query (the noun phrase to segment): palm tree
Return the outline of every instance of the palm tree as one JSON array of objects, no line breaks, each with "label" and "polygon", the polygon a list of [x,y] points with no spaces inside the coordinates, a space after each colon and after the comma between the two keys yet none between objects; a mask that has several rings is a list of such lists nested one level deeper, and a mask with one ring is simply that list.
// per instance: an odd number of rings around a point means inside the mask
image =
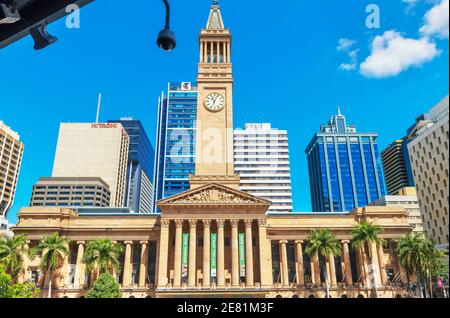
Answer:
[{"label": "palm tree", "polygon": [[25,248],[27,243],[27,239],[25,235],[19,235],[10,238],[6,237],[0,238],[0,262],[5,268],[7,273],[15,280],[21,272],[23,268],[23,258],[28,252]]},{"label": "palm tree", "polygon": [[121,245],[110,240],[98,239],[100,240],[96,240],[88,242],[84,256],[83,261],[86,265],[86,272],[91,274],[92,270],[96,270],[99,275],[103,273],[108,273],[112,274],[120,271],[120,263],[119,258],[123,251],[123,247]]},{"label": "palm tree", "polygon": [[436,247],[436,242],[433,240],[425,240],[425,249],[427,256],[425,272],[423,274],[428,278],[425,281],[427,286],[429,281],[429,288],[426,289],[430,291],[430,298],[434,297],[433,296],[433,274],[438,270],[441,265],[442,261],[447,255],[444,251],[440,250]]},{"label": "palm tree", "polygon": [[[361,249],[363,254],[369,255],[370,262],[372,267],[374,268],[374,259],[378,255],[372,252],[371,244],[374,244],[378,247],[383,245],[387,242],[379,236],[382,233],[383,229],[379,226],[369,222],[363,221],[352,229],[351,233],[352,237],[352,247],[356,249]],[[376,285],[375,290],[376,292]]]},{"label": "palm tree", "polygon": [[31,254],[33,258],[38,254],[42,255],[39,267],[44,272],[49,274],[49,281],[48,298],[51,298],[52,286],[53,274],[56,270],[60,268],[63,263],[65,257],[68,255],[69,251],[67,245],[70,241],[64,238],[63,238],[57,233],[53,233],[52,235],[46,236],[41,240],[37,247],[32,250]]},{"label": "palm tree", "polygon": [[[432,240],[428,240],[420,233],[413,234],[409,234],[403,237],[398,241],[397,252],[399,256],[401,265],[406,269],[409,274],[415,273],[420,292],[420,298],[424,297],[422,285],[422,279],[428,277],[431,271],[437,266],[438,260],[444,257],[444,253],[438,250],[435,244]],[[427,284],[425,279],[423,283]]]},{"label": "palm tree", "polygon": [[[326,264],[326,259],[330,256],[340,256],[341,254],[340,244],[336,238],[329,229],[323,229],[319,230],[313,230],[307,240],[308,242],[307,248],[305,250],[306,253],[311,256],[318,255],[323,258],[325,258],[325,263]],[[326,297],[330,298],[330,290],[329,284],[328,273],[327,269],[325,264],[324,267],[326,290]]]}]

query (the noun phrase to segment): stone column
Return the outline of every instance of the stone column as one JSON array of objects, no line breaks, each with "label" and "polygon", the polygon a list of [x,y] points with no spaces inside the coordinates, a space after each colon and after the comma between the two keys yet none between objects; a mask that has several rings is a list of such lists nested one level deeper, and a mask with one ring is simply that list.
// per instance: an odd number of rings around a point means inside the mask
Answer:
[{"label": "stone column", "polygon": [[296,279],[297,285],[302,287],[305,285],[304,274],[303,252],[302,246],[303,242],[302,240],[299,240],[295,241],[296,261]]},{"label": "stone column", "polygon": [[350,241],[346,240],[342,240],[343,248],[344,268],[346,283],[348,286],[352,286],[353,284],[352,276],[351,263],[350,255],[349,246]]},{"label": "stone column", "polygon": [[61,272],[62,276],[60,282],[62,285],[61,287],[65,287],[65,288],[69,287],[70,283],[70,264],[69,260],[70,254],[70,244],[68,243],[67,242],[66,247],[68,251],[67,255],[64,256],[64,260],[62,270]]},{"label": "stone column", "polygon": [[231,242],[232,264],[232,286],[234,287],[238,287],[239,285],[240,280],[239,261],[239,253],[238,232],[238,228],[239,220],[231,220],[231,227],[232,225],[231,234]]},{"label": "stone column", "polygon": [[376,244],[372,242],[370,245],[371,253],[371,263],[373,274],[375,286],[378,287],[381,285],[380,266],[378,259],[378,255],[377,246]]},{"label": "stone column", "polygon": [[189,244],[188,277],[188,286],[192,288],[196,286],[196,260],[197,238],[197,220],[189,220],[190,229],[189,236]]},{"label": "stone column", "polygon": [[320,267],[319,256],[317,253],[311,258],[313,259],[314,271],[314,281],[317,286],[322,286],[321,284]]},{"label": "stone column", "polygon": [[271,242],[267,238],[267,219],[259,219],[258,222],[258,229],[259,247],[260,267],[260,271],[261,287],[265,288],[269,288],[273,287],[272,266]]},{"label": "stone column", "polygon": [[182,239],[183,221],[181,220],[176,220],[175,222],[176,226],[175,241],[174,267],[174,287],[179,288],[181,287],[181,273],[182,267],[181,269],[182,255]]},{"label": "stone column", "polygon": [[83,262],[84,251],[84,247],[85,241],[79,241],[77,242],[78,246],[77,259],[75,274],[74,285],[75,288],[79,288],[84,286],[85,280],[85,265]]},{"label": "stone column", "polygon": [[224,250],[224,227],[225,221],[223,220],[217,220],[217,231],[218,233],[217,242],[217,284],[220,288],[225,286],[225,278],[224,273],[225,275]]},{"label": "stone column", "polygon": [[166,288],[168,283],[168,271],[167,273],[168,266],[168,262],[169,240],[169,230],[170,220],[162,219],[160,226],[160,238],[158,243],[159,249],[158,254],[159,256],[157,274],[158,272],[157,279],[157,284],[158,288]]},{"label": "stone column", "polygon": [[122,284],[123,287],[127,287],[131,286],[131,280],[132,266],[131,262],[132,254],[132,246],[133,242],[131,241],[125,241],[125,251],[124,266]]},{"label": "stone column", "polygon": [[139,287],[144,288],[142,287],[146,287],[146,280],[148,269],[148,250],[149,246],[147,241],[142,241],[140,242],[141,246],[141,257],[140,261],[139,282]]},{"label": "stone column", "polygon": [[287,245],[288,241],[283,240],[279,242],[280,244],[280,260],[282,267],[281,271],[282,273],[282,283],[283,287],[288,287],[289,285],[288,265],[287,254]]},{"label": "stone column", "polygon": [[336,288],[337,284],[336,270],[335,263],[335,259],[333,255],[331,253],[328,258],[329,267],[330,269],[330,273],[329,271],[331,286]]},{"label": "stone column", "polygon": [[206,288],[210,288],[211,268],[210,270],[211,257],[210,252],[211,254],[211,240],[210,242],[211,236],[211,221],[209,220],[203,220],[203,287]]},{"label": "stone column", "polygon": [[387,274],[385,261],[384,256],[384,252],[382,244],[381,243],[378,247],[378,257],[380,269],[381,282],[383,286],[389,285],[388,284],[388,279]]},{"label": "stone column", "polygon": [[29,259],[27,254],[29,250],[29,244],[32,242],[28,240],[27,241],[24,247],[23,264],[22,262],[21,272],[19,273],[18,280],[17,278],[18,283],[23,283],[29,280],[29,267],[28,269],[29,263]]},{"label": "stone column", "polygon": [[364,248],[362,247],[360,247],[359,252],[359,258],[360,256],[362,270],[363,280],[365,283],[365,287],[368,288],[372,288],[371,283],[368,265],[368,258]]},{"label": "stone column", "polygon": [[245,223],[245,227],[246,249],[245,255],[246,261],[246,286],[251,287],[254,285],[253,259],[253,243],[252,228],[253,220],[246,220]]}]

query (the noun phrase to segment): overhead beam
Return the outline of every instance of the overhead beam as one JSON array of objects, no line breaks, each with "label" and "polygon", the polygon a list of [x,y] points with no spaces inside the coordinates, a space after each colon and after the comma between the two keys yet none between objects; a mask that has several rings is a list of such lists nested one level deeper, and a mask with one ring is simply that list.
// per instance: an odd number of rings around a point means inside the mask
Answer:
[{"label": "overhead beam", "polygon": [[37,25],[44,23],[49,24],[67,15],[66,11],[66,7],[72,4],[77,4],[80,8],[94,1],[95,0],[33,0],[19,9],[21,20],[11,24],[0,24],[0,49],[1,49],[28,35],[29,35],[29,29]]}]

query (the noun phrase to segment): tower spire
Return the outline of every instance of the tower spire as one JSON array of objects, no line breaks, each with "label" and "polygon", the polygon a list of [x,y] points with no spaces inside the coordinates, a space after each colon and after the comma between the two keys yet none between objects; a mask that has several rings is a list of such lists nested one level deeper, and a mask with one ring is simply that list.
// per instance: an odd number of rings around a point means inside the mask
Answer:
[{"label": "tower spire", "polygon": [[220,9],[220,7],[217,0],[213,0],[213,5],[211,6],[210,13],[208,19],[208,21],[206,27],[207,30],[224,30],[225,28],[221,14]]},{"label": "tower spire", "polygon": [[337,108],[338,114],[338,116],[342,116],[341,109],[340,110],[340,105],[338,105],[338,110]]}]

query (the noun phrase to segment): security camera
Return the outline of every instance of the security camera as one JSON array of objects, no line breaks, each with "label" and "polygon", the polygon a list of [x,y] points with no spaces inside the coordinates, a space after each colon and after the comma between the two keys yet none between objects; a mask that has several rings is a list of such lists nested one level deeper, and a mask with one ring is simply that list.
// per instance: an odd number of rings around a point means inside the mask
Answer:
[{"label": "security camera", "polygon": [[167,51],[172,51],[176,46],[176,39],[175,35],[171,30],[167,29],[163,29],[159,34],[157,41],[157,44],[162,50]]},{"label": "security camera", "polygon": [[0,24],[11,24],[16,22],[20,20],[20,16],[19,12],[16,8],[12,6],[8,6],[8,5],[4,3],[0,3]]},{"label": "security camera", "polygon": [[46,24],[42,24],[35,27],[31,28],[29,32],[32,37],[34,41],[34,49],[36,50],[40,50],[57,41],[57,38],[49,34],[46,29]]},{"label": "security camera", "polygon": [[163,2],[166,8],[166,18],[164,30],[160,31],[157,41],[157,44],[159,48],[165,51],[172,51],[176,46],[176,38],[174,33],[170,29],[170,5],[168,1],[169,0],[163,0]]}]

